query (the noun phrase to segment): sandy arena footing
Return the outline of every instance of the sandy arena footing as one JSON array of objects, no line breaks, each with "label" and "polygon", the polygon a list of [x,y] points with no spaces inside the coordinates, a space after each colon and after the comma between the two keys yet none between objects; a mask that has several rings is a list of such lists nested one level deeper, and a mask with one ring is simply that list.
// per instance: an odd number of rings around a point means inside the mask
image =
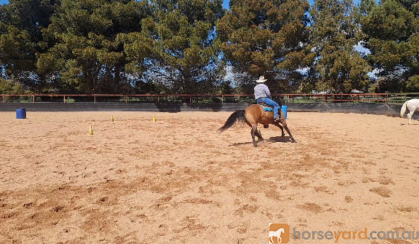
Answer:
[{"label": "sandy arena footing", "polygon": [[[259,124],[262,134],[268,141],[253,148],[248,126],[238,124],[220,135],[216,130],[224,124],[230,113],[220,112],[145,113],[141,112],[58,112],[54,113],[28,112],[26,120],[16,120],[14,112],[0,112],[0,243],[223,243],[268,243],[269,223],[283,223],[300,232],[309,231],[367,231],[419,231],[419,122],[415,121],[409,127],[406,119],[374,115],[288,112],[288,125],[298,143],[290,143],[288,137],[281,138],[280,129],[272,127],[265,129]],[[418,240],[360,240],[341,236],[337,243],[418,243]],[[290,243],[336,243],[332,240],[291,240]],[[93,135],[89,135],[89,125],[93,125]],[[113,114],[115,122],[110,122]]]}]

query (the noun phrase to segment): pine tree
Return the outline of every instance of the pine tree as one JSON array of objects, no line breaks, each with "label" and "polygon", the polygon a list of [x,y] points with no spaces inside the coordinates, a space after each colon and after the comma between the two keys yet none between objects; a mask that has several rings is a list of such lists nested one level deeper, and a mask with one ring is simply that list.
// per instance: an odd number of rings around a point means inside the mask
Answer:
[{"label": "pine tree", "polygon": [[40,55],[38,62],[38,69],[42,72],[57,73],[63,82],[62,86],[74,91],[88,93],[113,93],[126,91],[130,92],[125,66],[130,63],[125,52],[124,45],[127,39],[126,35],[141,32],[142,26],[141,21],[150,15],[147,1],[123,0],[62,0],[61,5],[52,18],[52,23],[44,34],[46,39],[55,39],[56,44],[46,53]]},{"label": "pine tree", "polygon": [[363,38],[365,47],[370,49],[371,53],[369,56],[370,61],[374,68],[378,70],[378,76],[381,77],[378,89],[378,91],[400,91],[405,89],[413,91],[419,91],[419,65],[418,61],[419,47],[419,37],[418,33],[419,27],[419,2],[412,0],[384,0],[377,4],[370,4],[365,0],[361,2],[361,6],[365,6],[361,20],[362,28],[364,34]]},{"label": "pine tree", "polygon": [[45,52],[48,47],[43,37],[43,31],[47,28],[50,23],[50,19],[57,5],[55,1],[47,0],[10,0],[8,4],[0,6],[0,61],[6,70],[8,78],[12,78],[25,84],[29,87],[40,90],[45,86],[44,79],[38,75],[36,65],[38,53]]},{"label": "pine tree", "polygon": [[286,92],[290,90],[289,84],[295,84],[298,88],[299,82],[302,78],[301,74],[298,70],[306,67],[310,60],[307,56],[308,53],[306,48],[308,35],[307,28],[308,20],[306,15],[309,8],[309,3],[305,0],[261,0],[257,1],[249,0],[230,0],[230,10],[217,24],[217,34],[218,42],[225,58],[229,64],[233,67],[235,72],[244,75],[245,80],[241,80],[242,87],[249,87],[254,85],[254,80],[259,76],[264,75],[268,79],[267,83],[274,93],[280,92]]},{"label": "pine tree", "polygon": [[[222,63],[217,62],[218,50],[213,46],[213,42],[215,35],[215,22],[223,15],[222,0],[152,0],[154,23],[149,29],[149,34],[152,38],[155,46],[149,63],[147,75],[145,79],[149,81],[157,80],[166,87],[173,93],[210,93],[214,83],[218,80],[223,69]],[[136,55],[134,51],[130,56]]]},{"label": "pine tree", "polygon": [[368,64],[354,48],[357,43],[357,34],[361,31],[356,21],[356,12],[352,0],[316,0],[311,10],[312,24],[310,31],[310,42],[312,49],[316,56],[313,66],[313,74],[319,79],[314,87],[318,90],[324,91],[328,90],[334,93],[349,93],[353,89],[359,89],[366,90],[369,80],[368,72],[370,71]]}]

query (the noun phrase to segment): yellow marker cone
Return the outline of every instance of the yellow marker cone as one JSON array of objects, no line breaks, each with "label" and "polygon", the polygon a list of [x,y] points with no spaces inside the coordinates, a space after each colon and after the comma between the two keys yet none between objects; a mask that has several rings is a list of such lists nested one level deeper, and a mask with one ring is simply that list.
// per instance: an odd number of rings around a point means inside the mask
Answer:
[{"label": "yellow marker cone", "polygon": [[89,135],[93,135],[93,131],[92,124],[89,128]]},{"label": "yellow marker cone", "polygon": [[156,122],[156,118],[153,114],[153,122]]},{"label": "yellow marker cone", "polygon": [[111,119],[111,121],[114,122],[114,118],[112,114]]}]

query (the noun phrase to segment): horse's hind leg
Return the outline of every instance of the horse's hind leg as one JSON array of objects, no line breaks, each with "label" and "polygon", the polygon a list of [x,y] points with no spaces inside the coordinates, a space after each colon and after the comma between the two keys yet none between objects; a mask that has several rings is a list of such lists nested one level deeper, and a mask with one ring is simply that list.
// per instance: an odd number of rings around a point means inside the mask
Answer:
[{"label": "horse's hind leg", "polygon": [[264,137],[263,139],[262,134],[260,130],[257,130],[257,132],[256,136],[257,136],[259,141],[264,141]]},{"label": "horse's hind leg", "polygon": [[252,137],[253,140],[254,136],[257,136],[258,138],[258,140],[263,141],[264,141],[264,140],[260,131],[260,130],[257,129],[257,124],[255,125],[256,127],[255,132],[253,128],[254,125],[247,121],[245,122],[252,128],[250,132],[250,133]]},{"label": "horse's hind leg", "polygon": [[257,147],[257,143],[255,137],[258,133],[257,132],[257,124],[252,124],[251,127],[252,127],[251,134],[254,147]]},{"label": "horse's hind leg", "polygon": [[[260,130],[256,128],[255,135],[256,136],[257,136],[259,141],[264,141],[264,137],[263,139],[262,134]],[[253,137],[253,127],[254,126],[250,125],[252,127],[251,132],[250,132]],[[257,125],[256,126],[257,128]]]}]

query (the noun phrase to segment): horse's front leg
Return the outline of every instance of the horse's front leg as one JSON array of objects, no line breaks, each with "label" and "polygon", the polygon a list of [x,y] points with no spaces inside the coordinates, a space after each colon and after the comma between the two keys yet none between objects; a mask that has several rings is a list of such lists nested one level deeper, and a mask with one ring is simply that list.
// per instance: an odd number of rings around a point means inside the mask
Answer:
[{"label": "horse's front leg", "polygon": [[[278,121],[277,126],[281,129],[282,133],[282,137],[286,136],[285,135],[283,126],[281,126],[281,123],[280,125]],[[282,110],[280,110],[280,115],[281,117],[280,122],[283,121],[285,121],[285,117]]]},{"label": "horse's front leg", "polygon": [[274,124],[281,129],[282,133],[282,137],[286,136],[285,135],[283,126],[282,126],[278,123]]},{"label": "horse's front leg", "polygon": [[279,122],[278,124],[275,124],[279,127],[280,127],[280,123],[279,125],[280,122],[282,124],[281,128],[283,126],[291,138],[292,142],[295,143],[296,143],[296,141],[292,135],[290,131],[284,118],[281,118]]},{"label": "horse's front leg", "polygon": [[288,127],[286,126],[284,126],[287,132],[290,136],[293,143],[296,143],[297,142],[292,135]]},{"label": "horse's front leg", "polygon": [[408,120],[408,125],[411,125],[412,123],[412,118],[415,111],[410,111],[408,115],[407,114]]}]

